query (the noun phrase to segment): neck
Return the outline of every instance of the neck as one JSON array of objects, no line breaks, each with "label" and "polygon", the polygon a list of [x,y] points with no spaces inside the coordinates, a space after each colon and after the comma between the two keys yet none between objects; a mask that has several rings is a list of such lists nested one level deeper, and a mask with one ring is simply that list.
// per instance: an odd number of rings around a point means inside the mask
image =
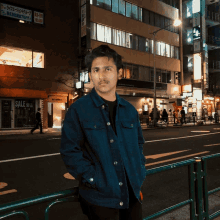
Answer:
[{"label": "neck", "polygon": [[116,94],[114,90],[114,93],[106,94],[101,93],[101,94],[97,91],[96,91],[99,96],[108,101],[112,101],[112,102],[116,100]]}]

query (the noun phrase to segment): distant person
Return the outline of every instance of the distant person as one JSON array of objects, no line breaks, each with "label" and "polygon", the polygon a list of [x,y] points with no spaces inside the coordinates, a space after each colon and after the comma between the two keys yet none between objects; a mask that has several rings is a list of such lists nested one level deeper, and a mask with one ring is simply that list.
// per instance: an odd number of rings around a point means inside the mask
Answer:
[{"label": "distant person", "polygon": [[42,131],[42,126],[41,117],[41,113],[40,112],[41,108],[38,108],[38,112],[36,114],[36,123],[35,127],[31,130],[31,134],[33,134],[34,130],[39,129],[39,125],[40,127],[40,134],[44,134]]},{"label": "distant person", "polygon": [[165,108],[162,113],[162,120],[166,122],[168,122],[168,114]]},{"label": "distant person", "polygon": [[185,115],[185,111],[182,107],[181,113],[180,111],[181,115],[181,124],[183,124],[183,121],[186,125]]}]

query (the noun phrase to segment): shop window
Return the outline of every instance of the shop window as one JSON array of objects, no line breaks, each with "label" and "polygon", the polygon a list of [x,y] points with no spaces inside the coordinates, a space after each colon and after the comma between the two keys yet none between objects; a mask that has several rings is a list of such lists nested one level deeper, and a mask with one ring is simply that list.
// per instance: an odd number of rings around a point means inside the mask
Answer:
[{"label": "shop window", "polygon": [[138,20],[138,6],[132,4],[132,7],[131,18]]},{"label": "shop window", "polygon": [[161,56],[165,56],[165,43],[161,42],[160,46],[161,44]]},{"label": "shop window", "polygon": [[30,67],[44,68],[44,53],[37,52],[33,52],[29,50],[25,50],[21,48],[14,48],[5,46],[0,46],[0,64],[13,66]]},{"label": "shop window", "polygon": [[131,17],[131,4],[127,2],[126,3],[126,17]]},{"label": "shop window", "polygon": [[118,0],[112,0],[112,12],[118,13],[119,5],[119,4]]},{"label": "shop window", "polygon": [[170,57],[170,45],[168,44],[166,44],[166,57]]},{"label": "shop window", "polygon": [[96,32],[97,34],[96,29],[96,23],[91,22],[91,39],[96,40]]},{"label": "shop window", "polygon": [[112,37],[111,32],[111,28],[106,26],[105,27],[105,42],[110,43],[111,43],[111,35]]},{"label": "shop window", "polygon": [[16,128],[21,127],[31,127],[35,126],[35,100],[33,99],[15,99],[15,126]]},{"label": "shop window", "polygon": [[44,68],[44,53],[37,52],[33,52],[33,67],[40,68]]},{"label": "shop window", "polygon": [[125,16],[125,1],[123,0],[119,0],[119,14],[121,14]]},{"label": "shop window", "polygon": [[105,37],[105,27],[103,25],[97,24],[97,40],[100,41],[104,42],[105,38],[104,35]]}]

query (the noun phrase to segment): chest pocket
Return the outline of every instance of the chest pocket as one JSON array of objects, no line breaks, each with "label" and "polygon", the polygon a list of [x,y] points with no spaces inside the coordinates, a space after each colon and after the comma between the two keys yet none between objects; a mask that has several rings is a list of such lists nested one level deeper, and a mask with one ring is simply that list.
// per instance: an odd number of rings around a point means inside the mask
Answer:
[{"label": "chest pocket", "polygon": [[83,127],[86,129],[93,130],[98,130],[106,128],[104,127],[106,126],[102,123],[98,122],[92,122],[84,121],[83,123]]},{"label": "chest pocket", "polygon": [[124,128],[133,129],[133,128],[137,128],[137,122],[127,121],[121,121],[123,129]]}]

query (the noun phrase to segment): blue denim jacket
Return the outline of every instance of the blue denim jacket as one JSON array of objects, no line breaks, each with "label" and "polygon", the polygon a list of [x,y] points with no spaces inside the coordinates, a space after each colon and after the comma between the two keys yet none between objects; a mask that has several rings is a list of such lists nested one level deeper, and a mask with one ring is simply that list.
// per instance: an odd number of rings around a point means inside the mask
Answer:
[{"label": "blue denim jacket", "polygon": [[146,176],[145,164],[146,160],[143,154],[143,145],[145,141],[143,137],[137,110],[128,102],[122,98],[116,93],[117,101],[117,105],[115,122],[117,137],[111,125],[109,117],[108,106],[101,98],[93,87],[91,92],[87,95],[82,97],[70,106],[66,114],[62,130],[61,146],[60,153],[69,173],[79,181],[79,194],[89,202],[95,205],[119,209],[124,209],[129,207],[129,201],[128,190],[125,171],[126,172],[135,195],[137,199],[141,202],[140,197],[141,188]]}]

